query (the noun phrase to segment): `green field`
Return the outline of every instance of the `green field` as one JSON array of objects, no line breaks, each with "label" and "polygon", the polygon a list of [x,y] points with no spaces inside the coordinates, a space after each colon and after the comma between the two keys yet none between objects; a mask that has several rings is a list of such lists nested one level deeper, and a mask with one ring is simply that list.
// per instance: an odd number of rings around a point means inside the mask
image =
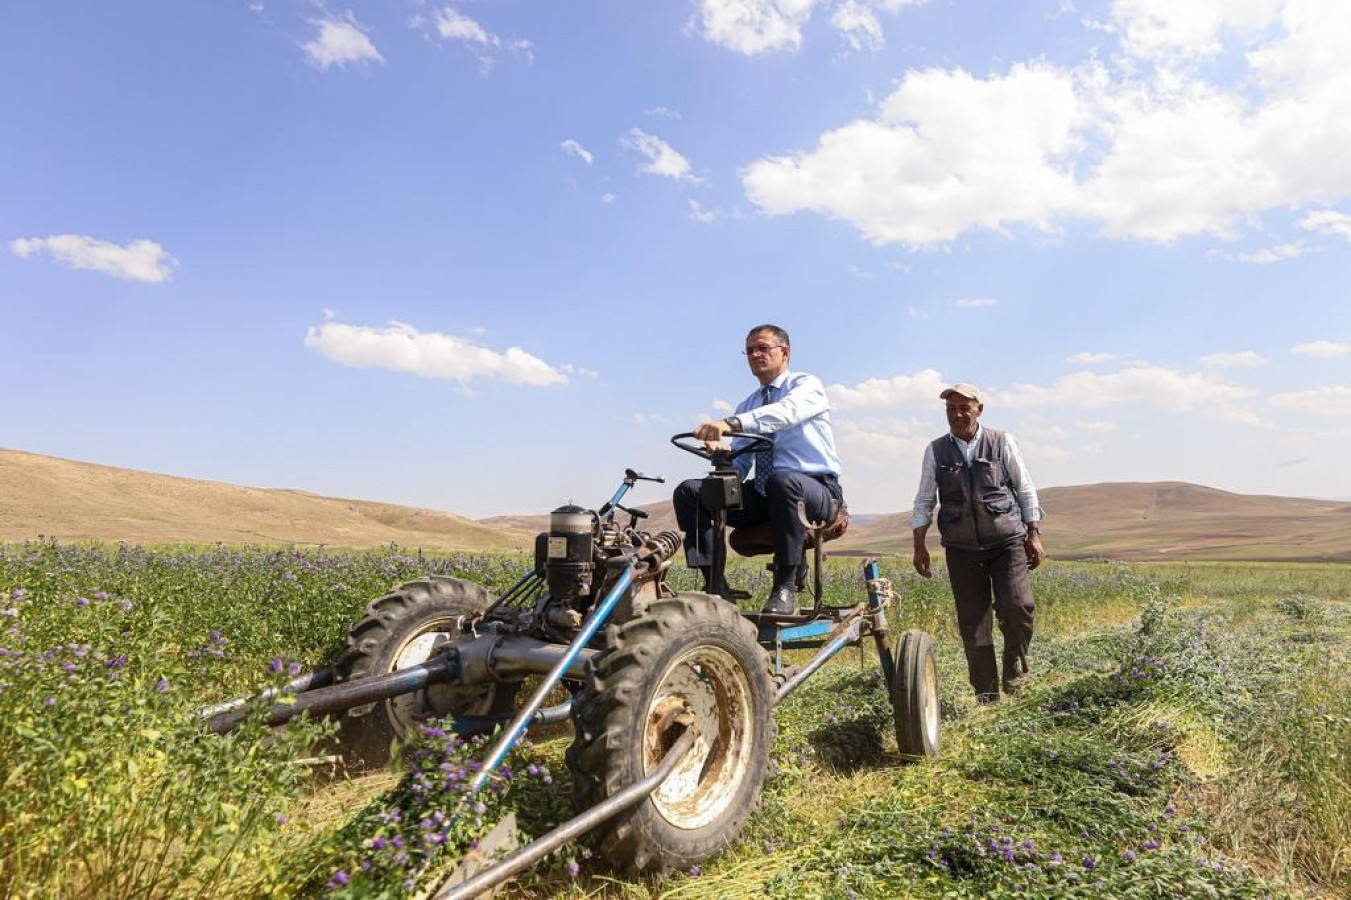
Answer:
[{"label": "green field", "polygon": [[[1039,618],[1029,691],[1014,700],[979,708],[971,702],[945,580],[920,581],[901,558],[880,561],[900,599],[891,612],[895,628],[922,627],[938,638],[944,745],[938,758],[906,765],[898,755],[874,651],[847,650],[778,708],[773,774],[740,846],[694,870],[639,882],[616,878],[581,845],[568,846],[504,889],[505,896],[628,897],[1351,897],[1351,669],[1351,567],[1343,565],[1057,563],[1034,573]],[[427,573],[458,575],[503,591],[528,565],[520,554],[408,556],[395,549],[355,553],[234,548],[164,548],[31,542],[0,547],[0,890],[5,897],[421,896],[438,884],[479,834],[510,810],[527,833],[539,833],[570,815],[566,727],[542,734],[507,760],[513,776],[497,781],[474,809],[457,811],[466,767],[483,752],[429,728],[405,771],[334,779],[326,763],[328,725],[301,721],[275,733],[254,720],[225,738],[201,734],[195,712],[205,704],[283,682],[291,672],[326,664],[370,598]],[[836,560],[827,572],[828,599],[841,604],[863,598],[858,560]],[[732,580],[764,590],[765,572],[747,565]]]}]

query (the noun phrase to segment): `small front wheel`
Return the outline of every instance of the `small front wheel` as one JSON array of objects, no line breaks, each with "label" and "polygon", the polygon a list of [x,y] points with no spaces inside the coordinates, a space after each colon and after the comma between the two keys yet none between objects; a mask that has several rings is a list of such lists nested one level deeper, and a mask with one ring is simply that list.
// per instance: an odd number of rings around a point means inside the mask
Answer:
[{"label": "small front wheel", "polygon": [[756,641],[756,631],[731,604],[704,594],[685,593],[652,602],[641,616],[607,630],[605,650],[590,667],[574,706],[575,740],[566,757],[574,778],[573,806],[583,812],[653,772],[690,722],[697,732],[695,745],[660,786],[633,810],[599,825],[593,836],[599,853],[619,871],[640,873],[687,868],[735,843],[759,799],[775,730],[768,658]]},{"label": "small front wheel", "polygon": [[932,638],[923,631],[912,629],[903,635],[896,651],[894,675],[890,689],[898,747],[902,756],[913,758],[937,755],[939,748],[939,692],[937,668]]}]

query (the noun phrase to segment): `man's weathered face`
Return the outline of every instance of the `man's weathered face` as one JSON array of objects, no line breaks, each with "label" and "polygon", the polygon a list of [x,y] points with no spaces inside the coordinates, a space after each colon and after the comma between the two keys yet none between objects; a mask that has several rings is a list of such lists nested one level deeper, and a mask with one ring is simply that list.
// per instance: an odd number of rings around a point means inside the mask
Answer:
[{"label": "man's weathered face", "polygon": [[745,352],[751,371],[763,385],[771,382],[787,369],[791,351],[789,347],[781,343],[772,331],[757,331],[748,338],[745,345]]},{"label": "man's weathered face", "polygon": [[970,440],[976,433],[978,426],[978,420],[983,410],[983,406],[976,401],[954,393],[946,401],[946,414],[952,433],[963,440]]}]

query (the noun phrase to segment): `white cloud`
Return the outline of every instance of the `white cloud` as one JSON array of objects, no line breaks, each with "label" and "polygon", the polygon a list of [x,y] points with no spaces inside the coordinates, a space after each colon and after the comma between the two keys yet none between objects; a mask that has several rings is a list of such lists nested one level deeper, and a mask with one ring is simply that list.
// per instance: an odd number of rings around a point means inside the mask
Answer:
[{"label": "white cloud", "polygon": [[802,41],[802,28],[809,18],[813,9],[822,0],[700,0],[698,18],[703,37],[711,42],[743,54],[752,55],[773,51],[798,49]]},{"label": "white cloud", "polygon": [[613,204],[617,196],[611,192],[607,192],[602,195],[600,199],[603,204]]},{"label": "white cloud", "polygon": [[682,118],[681,114],[676,110],[663,106],[658,105],[649,108],[644,111],[646,115],[654,117],[674,119],[678,120]]},{"label": "white cloud", "polygon": [[563,150],[568,154],[580,158],[588,165],[593,164],[593,154],[591,153],[577,141],[573,139],[565,139],[560,145]]},{"label": "white cloud", "polygon": [[869,379],[853,386],[838,384],[831,385],[826,389],[833,408],[844,410],[910,405],[937,406],[939,394],[946,385],[939,371],[932,369],[925,369],[912,375],[900,375],[885,379]]},{"label": "white cloud", "polygon": [[981,308],[996,306],[996,301],[988,298],[963,298],[954,300],[953,305],[959,308]]},{"label": "white cloud", "polygon": [[909,419],[841,417],[834,427],[839,452],[846,465],[846,477],[852,485],[864,484],[871,488],[864,494],[850,494],[850,507],[860,512],[894,511],[908,509],[917,490],[921,463],[926,446],[946,429],[937,397],[932,402],[933,416],[927,421]]},{"label": "white cloud", "polygon": [[1050,230],[1054,215],[1070,208],[1076,197],[1074,175],[1061,158],[1071,150],[1083,111],[1070,75],[1044,65],[1017,65],[1005,76],[981,80],[966,72],[931,69],[909,73],[872,120],[857,120],[821,136],[816,151],[756,160],[743,171],[743,185],[748,197],[770,216],[810,210],[849,221],[875,244],[898,243],[917,247],[945,243],[972,228],[998,230],[1010,224],[1027,224]]},{"label": "white cloud", "polygon": [[906,309],[907,315],[911,318],[921,319],[929,317],[928,316],[927,312],[920,308],[913,305],[907,305]]},{"label": "white cloud", "polygon": [[691,199],[688,201],[689,207],[687,215],[692,220],[703,223],[710,223],[716,221],[720,216],[720,212],[714,209],[710,209],[705,207],[697,201]]},{"label": "white cloud", "polygon": [[1184,4],[1172,0],[1114,0],[1112,11],[1113,21],[1122,36],[1123,48],[1132,55],[1148,59],[1170,59],[1179,58],[1206,59],[1218,55],[1222,48],[1222,32],[1231,31],[1250,36],[1271,24],[1281,10],[1281,0],[1188,0]]},{"label": "white cloud", "polygon": [[697,28],[705,39],[736,52],[752,56],[769,52],[799,50],[803,42],[803,30],[817,9],[833,5],[830,21],[848,47],[855,51],[881,48],[885,43],[885,37],[877,11],[894,13],[907,6],[923,4],[926,0],[791,0],[699,0],[696,21],[690,25]]},{"label": "white cloud", "polygon": [[1086,352],[1074,353],[1066,358],[1066,361],[1075,365],[1090,365],[1102,363],[1114,360],[1118,358],[1118,354],[1107,352]]},{"label": "white cloud", "polygon": [[594,380],[599,378],[599,373],[594,370],[581,366],[569,363],[565,363],[558,366],[560,370],[571,375]]},{"label": "white cloud", "polygon": [[842,0],[836,8],[831,19],[831,24],[839,31],[850,48],[856,51],[867,49],[880,49],[885,43],[885,37],[881,25],[874,11],[863,0]]},{"label": "white cloud", "polygon": [[[875,244],[900,244],[914,249],[947,243],[968,232],[1026,227],[1052,232],[1069,219],[1095,223],[1108,237],[1163,242],[1194,234],[1229,240],[1261,225],[1264,214],[1314,206],[1323,208],[1300,222],[1303,228],[1351,236],[1351,220],[1325,207],[1351,195],[1351,169],[1340,162],[1351,155],[1351,68],[1342,63],[1351,51],[1351,4],[1298,0],[1120,0],[1109,31],[1122,41],[1115,68],[1093,56],[1073,69],[1042,62],[1013,64],[1006,73],[977,77],[960,69],[909,71],[871,119],[857,119],[821,134],[814,149],[753,160],[742,172],[746,195],[770,216],[810,211],[847,221]],[[1248,258],[1260,262],[1291,258],[1303,248],[1287,242]],[[1227,85],[1206,82],[1202,61],[1224,65]]]},{"label": "white cloud", "polygon": [[1337,211],[1324,209],[1310,213],[1297,222],[1297,226],[1301,229],[1334,235],[1351,240],[1351,216]]},{"label": "white cloud", "polygon": [[479,72],[486,77],[501,61],[504,54],[513,54],[523,57],[528,61],[533,61],[535,46],[532,41],[522,38],[504,38],[488,30],[476,20],[465,14],[453,5],[447,5],[433,12],[430,24],[425,17],[419,14],[412,16],[409,21],[410,27],[425,33],[432,31],[442,40],[460,43],[476,55]]},{"label": "white cloud", "polygon": [[1003,397],[1004,404],[1012,408],[1025,408],[1052,404],[1080,408],[1092,408],[1121,403],[1135,403],[1172,413],[1198,413],[1207,417],[1253,425],[1264,424],[1263,420],[1251,411],[1249,401],[1254,394],[1253,390],[1221,381],[1208,374],[1182,372],[1159,366],[1141,364],[1113,373],[1077,372],[1064,376],[1049,386],[1021,385]]},{"label": "white cloud", "polygon": [[1310,390],[1278,394],[1271,397],[1269,401],[1271,405],[1300,412],[1309,413],[1326,416],[1351,417],[1351,386],[1326,386]]},{"label": "white cloud", "polygon": [[1240,254],[1236,257],[1239,261],[1260,264],[1270,264],[1298,257],[1308,252],[1310,248],[1298,242],[1292,242],[1273,246],[1249,253]]},{"label": "white cloud", "polygon": [[437,12],[434,17],[434,23],[438,34],[445,39],[462,41],[468,43],[496,47],[501,45],[501,40],[498,36],[487,31],[475,20],[461,13],[453,7],[447,6]]},{"label": "white cloud", "polygon": [[455,335],[420,332],[411,325],[394,322],[383,328],[349,325],[330,320],[308,329],[303,344],[336,363],[357,368],[378,368],[425,378],[455,380],[467,392],[472,379],[496,379],[534,386],[567,384],[568,376],[517,346],[502,352],[478,345]]},{"label": "white cloud", "polygon": [[1336,342],[1323,340],[1297,344],[1290,349],[1292,353],[1318,358],[1333,358],[1345,355],[1351,354],[1351,343],[1345,342]]},{"label": "white cloud", "polygon": [[1086,432],[1092,434],[1107,434],[1117,431],[1119,427],[1116,423],[1108,421],[1096,420],[1077,420],[1075,423],[1075,430],[1082,432]]},{"label": "white cloud", "polygon": [[634,127],[620,142],[622,146],[643,156],[648,161],[639,167],[641,172],[696,183],[701,180],[692,174],[692,167],[688,160],[661,138]]},{"label": "white cloud", "polygon": [[349,64],[369,62],[385,62],[382,56],[367,36],[365,30],[349,10],[342,18],[331,17],[310,21],[319,28],[318,36],[301,46],[310,62],[322,71],[334,66],[343,67]]},{"label": "white cloud", "polygon": [[735,409],[734,405],[727,401],[723,400],[714,400],[712,403],[712,408],[716,411],[731,414]]},{"label": "white cloud", "polygon": [[1255,367],[1267,364],[1267,359],[1253,351],[1237,351],[1235,352],[1223,352],[1205,355],[1200,358],[1203,365],[1213,368],[1232,367]]},{"label": "white cloud", "polygon": [[97,271],[122,279],[152,283],[163,283],[169,280],[179,264],[159,243],[143,239],[120,245],[83,235],[66,234],[37,238],[17,238],[9,243],[10,252],[23,259],[28,259],[36,255],[47,254],[59,263],[73,268]]}]

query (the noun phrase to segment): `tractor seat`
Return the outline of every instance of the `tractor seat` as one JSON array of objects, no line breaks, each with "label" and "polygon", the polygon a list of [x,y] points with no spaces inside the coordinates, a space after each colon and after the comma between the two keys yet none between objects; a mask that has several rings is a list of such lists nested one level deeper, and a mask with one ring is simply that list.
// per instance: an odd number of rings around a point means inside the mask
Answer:
[{"label": "tractor seat", "polygon": [[[807,520],[803,503],[798,503],[798,514],[806,526],[804,549],[813,549],[819,540],[823,543],[836,539],[847,531],[849,520],[848,508],[840,500],[831,499],[826,520],[822,522],[813,522]],[[772,528],[769,521],[757,525],[731,529],[728,539],[729,546],[738,554],[747,557],[774,553]]]}]

